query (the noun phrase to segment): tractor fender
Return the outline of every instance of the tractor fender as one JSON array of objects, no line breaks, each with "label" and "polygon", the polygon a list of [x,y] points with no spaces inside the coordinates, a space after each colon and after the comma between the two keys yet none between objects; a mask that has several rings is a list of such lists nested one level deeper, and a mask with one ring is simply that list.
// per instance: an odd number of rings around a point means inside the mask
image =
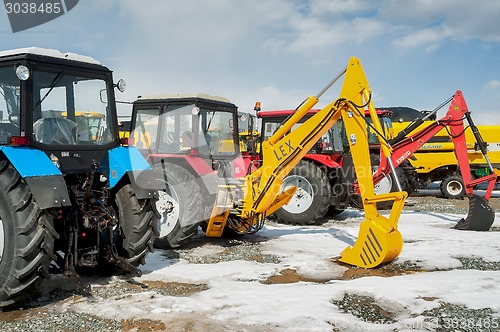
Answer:
[{"label": "tractor fender", "polygon": [[135,171],[128,171],[124,177],[128,177],[130,185],[133,187],[134,192],[138,199],[148,199],[146,198],[157,199],[158,197],[158,190],[162,190],[161,184],[156,180],[162,176],[159,171],[157,172],[150,169],[149,170]]},{"label": "tractor fender", "polygon": [[101,164],[101,167],[108,168],[106,173],[109,174],[109,179],[110,187],[113,188],[123,177],[128,172],[134,172],[135,175],[139,171],[151,170],[151,167],[140,153],[135,147],[121,146],[120,147],[114,148],[108,151],[108,160],[109,164]]},{"label": "tractor fender", "polygon": [[26,182],[37,204],[42,209],[65,206],[71,205],[64,177],[60,171],[43,151],[29,147],[19,147],[5,146],[0,148],[5,157],[13,166],[20,175]]},{"label": "tractor fender", "polygon": [[303,159],[316,161],[319,165],[323,165],[329,168],[338,168],[341,166],[337,162],[331,159],[329,155],[319,154],[308,154],[303,157]]},{"label": "tractor fender", "polygon": [[219,184],[225,180],[220,178],[207,162],[198,156],[171,154],[152,154],[148,156],[149,162],[154,165],[156,171],[162,172],[162,163],[167,162],[175,164],[185,169],[194,176],[195,180],[200,188],[202,189],[204,195],[215,195]]},{"label": "tractor fender", "polygon": [[109,164],[100,165],[108,168],[106,173],[109,174],[109,179],[110,187],[113,188],[123,179],[128,178],[129,182],[132,186],[138,199],[152,198],[156,198],[159,187],[156,180],[156,176],[150,166],[138,150],[134,147],[127,147],[121,146],[108,151],[108,156]]}]

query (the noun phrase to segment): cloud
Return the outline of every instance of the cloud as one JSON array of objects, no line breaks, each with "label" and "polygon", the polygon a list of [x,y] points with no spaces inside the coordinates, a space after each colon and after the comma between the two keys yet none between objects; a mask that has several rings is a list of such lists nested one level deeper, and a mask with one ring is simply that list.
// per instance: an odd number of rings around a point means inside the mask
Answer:
[{"label": "cloud", "polygon": [[498,80],[493,80],[491,81],[486,84],[486,88],[495,89],[500,89],[500,81]]},{"label": "cloud", "polygon": [[483,1],[479,4],[477,1],[463,0],[421,0],[413,1],[410,9],[408,2],[393,0],[389,0],[381,2],[378,12],[378,18],[384,20],[391,22],[392,24],[408,31],[408,36],[418,35],[421,30],[423,34],[428,33],[429,29],[443,29],[446,27],[446,34],[440,37],[449,38],[459,41],[476,40],[495,43],[500,41],[500,36],[498,32],[500,29],[500,1]]},{"label": "cloud", "polygon": [[432,53],[437,51],[441,45],[438,43],[439,44],[434,44],[429,46],[425,49],[425,53],[428,54]]},{"label": "cloud", "polygon": [[[471,92],[468,102],[472,106],[480,100],[475,93],[499,71],[500,1],[475,2],[462,0],[416,0],[411,3],[397,0],[261,0],[190,0],[181,2],[170,0],[108,0],[105,4],[98,0],[86,0],[61,18],[28,33],[5,36],[2,40],[5,49],[34,45],[91,55],[113,70],[115,77],[127,79],[128,89],[119,99],[132,100],[139,94],[204,92],[227,97],[244,109],[251,109],[258,98],[269,108],[293,108],[308,95],[318,92],[346,64],[349,57],[354,55],[360,58],[379,103],[420,107],[432,103],[456,88]],[[336,90],[322,98],[325,103],[338,96]]]},{"label": "cloud", "polygon": [[[417,31],[409,34],[401,38],[395,39],[392,44],[401,48],[412,48],[424,46],[428,44],[433,44],[432,46],[436,47],[437,46],[436,42],[442,41],[448,37],[453,35],[452,30],[446,27],[439,27],[435,28],[429,28]],[[429,49],[427,50],[433,51],[433,49]]]}]

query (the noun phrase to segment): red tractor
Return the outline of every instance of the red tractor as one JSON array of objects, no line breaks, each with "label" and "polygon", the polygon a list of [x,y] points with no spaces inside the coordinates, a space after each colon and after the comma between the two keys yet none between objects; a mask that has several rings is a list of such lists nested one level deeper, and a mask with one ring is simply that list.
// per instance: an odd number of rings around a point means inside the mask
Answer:
[{"label": "red tractor", "polygon": [[[443,128],[447,128],[454,145],[458,168],[460,169],[470,203],[469,214],[456,225],[456,229],[485,231],[489,229],[495,218],[494,213],[488,202],[496,180],[496,175],[487,155],[486,145],[473,121],[461,92],[457,91],[454,96],[421,119],[417,119],[394,138],[391,119],[392,112],[381,110],[377,111],[384,133],[378,135],[365,113],[375,189],[375,193],[381,194],[399,190],[398,187],[410,193],[417,187],[418,178],[416,171],[408,161],[416,150],[429,141]],[[349,204],[357,208],[363,207],[349,160],[347,137],[340,120],[318,142],[315,148],[311,150],[283,181],[283,190],[294,184],[298,189],[290,203],[275,212],[277,219],[283,222],[294,224],[311,224],[327,214],[332,215],[338,214]],[[465,137],[464,117],[468,121],[476,140],[476,145],[486,160],[491,174],[472,180]],[[284,119],[292,114],[292,110],[280,111],[258,112],[258,116],[262,119],[262,140],[272,134]],[[411,136],[407,136],[428,119],[434,119],[437,111],[452,100],[452,102],[446,115]],[[383,156],[377,136],[384,137],[393,150],[390,160]],[[484,182],[489,183],[485,197],[474,194],[473,187]],[[391,174],[390,161],[395,167],[397,177]],[[379,208],[390,207],[385,201]],[[315,114],[313,109],[308,116]]]},{"label": "red tractor", "polygon": [[196,233],[199,226],[205,226],[204,221],[209,219],[218,186],[222,184],[227,184],[246,175],[251,159],[241,156],[239,140],[239,123],[244,130],[252,132],[251,119],[248,115],[236,112],[238,107],[225,98],[203,94],[193,95],[168,95],[139,97],[133,104],[131,123],[133,130],[130,135],[133,139],[136,146],[161,177],[156,180],[162,184],[158,202],[156,206],[161,215],[159,226],[160,235],[155,242],[155,246],[161,248],[179,247],[186,242]]},{"label": "red tractor", "polygon": [[[295,194],[289,203],[276,211],[274,215],[278,220],[285,223],[301,225],[313,224],[325,216],[334,216],[342,212],[350,205],[362,209],[362,203],[356,198],[360,197],[353,192],[353,185],[355,180],[347,137],[343,128],[343,123],[340,119],[317,143],[283,181],[283,189],[293,186],[298,188]],[[294,110],[285,110],[263,111],[258,110],[257,117],[262,120],[261,129],[261,141],[266,140],[275,132],[282,122],[292,114]],[[374,171],[379,163],[380,143],[377,136],[370,127],[371,120],[369,114],[365,114],[366,119],[371,160]],[[390,174],[375,185],[375,193],[386,193],[397,190],[396,182]],[[383,129],[385,137],[393,137],[391,117],[392,113],[387,111],[376,111]],[[405,190],[410,191],[411,187],[408,181],[411,177],[406,175],[402,172],[415,172],[412,166],[405,163],[397,171]],[[320,110],[315,109],[310,111],[301,121],[304,122]],[[385,202],[380,204],[379,208],[384,208]]]}]

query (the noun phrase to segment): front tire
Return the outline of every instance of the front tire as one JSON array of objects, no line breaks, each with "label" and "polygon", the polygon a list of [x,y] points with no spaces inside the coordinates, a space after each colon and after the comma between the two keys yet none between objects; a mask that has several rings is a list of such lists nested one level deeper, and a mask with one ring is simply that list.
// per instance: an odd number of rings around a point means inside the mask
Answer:
[{"label": "front tire", "polygon": [[161,216],[159,223],[159,235],[154,244],[156,248],[164,249],[177,248],[187,243],[191,237],[197,234],[197,229],[204,220],[203,212],[205,199],[202,197],[201,189],[194,176],[184,168],[175,164],[165,163],[163,169],[164,179],[157,180],[164,184],[162,189],[159,194],[159,199],[157,203],[157,209]]},{"label": "front tire", "polygon": [[11,164],[3,159],[0,163],[0,215],[0,308],[20,301],[37,288],[41,282],[49,277],[49,267],[54,255],[54,241],[58,236],[53,227],[53,219],[49,213],[39,208],[25,182]]},{"label": "front tire", "polygon": [[123,257],[131,264],[136,267],[140,264],[145,264],[145,258],[149,252],[153,251],[154,238],[158,235],[157,226],[157,216],[153,206],[151,199],[138,199],[131,185],[125,185],[116,193],[116,203],[118,208],[119,218],[119,224],[121,228],[121,237],[118,248],[118,253]]},{"label": "front tire", "polygon": [[293,185],[297,187],[297,190],[289,203],[277,210],[274,214],[279,221],[285,223],[295,225],[309,225],[313,224],[319,219],[324,217],[328,211],[330,204],[331,186],[329,182],[327,174],[319,167],[312,163],[302,160],[297,164],[283,181],[282,188],[284,189]]},{"label": "front tire", "polygon": [[453,174],[455,175],[449,175],[444,178],[441,183],[440,188],[442,194],[445,198],[454,199],[462,199],[465,195],[465,187],[461,176]]}]

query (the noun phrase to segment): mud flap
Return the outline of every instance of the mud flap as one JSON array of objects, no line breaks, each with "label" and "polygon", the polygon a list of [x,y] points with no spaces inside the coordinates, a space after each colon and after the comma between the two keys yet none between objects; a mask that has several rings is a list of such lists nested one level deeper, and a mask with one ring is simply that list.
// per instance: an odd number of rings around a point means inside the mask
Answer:
[{"label": "mud flap", "polygon": [[488,231],[493,223],[495,218],[495,214],[494,211],[487,200],[484,197],[474,194],[468,196],[469,200],[469,209],[467,217],[464,220],[463,218],[452,228],[460,230],[485,231]]},{"label": "mud flap", "polygon": [[[376,195],[373,197],[364,199],[365,220],[360,225],[359,234],[354,246],[345,248],[340,255],[339,261],[352,265],[364,268],[373,268],[385,263],[389,263],[399,256],[403,247],[403,241],[402,236],[397,227],[398,221],[404,205],[404,202],[407,196],[407,192],[396,192],[386,194]],[[387,218],[378,213],[376,207],[377,202],[383,201],[392,200],[394,201],[390,216]]]}]

